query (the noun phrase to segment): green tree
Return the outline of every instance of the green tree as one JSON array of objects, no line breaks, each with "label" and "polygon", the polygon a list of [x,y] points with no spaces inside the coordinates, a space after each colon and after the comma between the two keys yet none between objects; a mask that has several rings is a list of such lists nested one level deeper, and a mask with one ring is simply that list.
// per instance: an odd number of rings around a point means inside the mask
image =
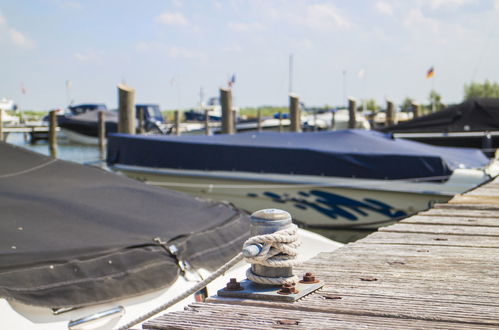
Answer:
[{"label": "green tree", "polygon": [[485,98],[483,97],[492,98],[499,98],[499,84],[495,82],[493,83],[488,80],[486,80],[483,84],[479,83],[472,83],[464,85],[464,98],[465,100],[473,98]]},{"label": "green tree", "polygon": [[430,103],[429,108],[430,106],[431,111],[437,111],[441,110],[442,106],[441,99],[441,95],[437,92],[435,90],[431,90],[430,94],[429,95],[429,99]]},{"label": "green tree", "polygon": [[369,110],[374,111],[378,111],[380,108],[377,104],[375,99],[367,99],[365,100],[366,104],[366,109]]},{"label": "green tree", "polygon": [[415,101],[412,98],[408,97],[406,97],[402,103],[401,109],[405,112],[412,112],[412,103]]}]

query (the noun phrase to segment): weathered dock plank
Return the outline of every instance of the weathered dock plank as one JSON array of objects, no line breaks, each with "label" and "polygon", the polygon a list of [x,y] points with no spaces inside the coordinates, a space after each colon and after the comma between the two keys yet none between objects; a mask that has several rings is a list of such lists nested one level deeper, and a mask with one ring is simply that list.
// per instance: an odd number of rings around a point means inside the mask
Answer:
[{"label": "weathered dock plank", "polygon": [[293,303],[256,301],[245,299],[209,298],[206,303],[191,304],[184,312],[170,313],[149,321],[142,326],[146,329],[190,329],[194,328],[241,329],[293,328],[300,329],[322,328],[417,329],[423,328],[440,329],[484,329],[499,328],[499,178],[477,191],[457,196],[448,204],[438,204],[432,209],[411,217],[391,226],[381,228],[376,232],[354,243],[347,244],[333,253],[322,253],[294,269],[297,276],[311,271],[326,284],[322,289]]}]

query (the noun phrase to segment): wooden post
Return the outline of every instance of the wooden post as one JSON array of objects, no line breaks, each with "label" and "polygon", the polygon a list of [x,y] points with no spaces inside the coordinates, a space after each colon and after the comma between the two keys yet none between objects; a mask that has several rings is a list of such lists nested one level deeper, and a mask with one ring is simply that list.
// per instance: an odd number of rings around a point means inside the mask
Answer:
[{"label": "wooden post", "polygon": [[334,130],[335,128],[335,111],[333,110],[331,110],[331,130]]},{"label": "wooden post", "polygon": [[101,159],[105,159],[105,146],[106,142],[105,121],[105,115],[104,111],[99,111],[98,116],[98,140],[99,148]]},{"label": "wooden post", "polygon": [[349,117],[348,128],[352,129],[356,127],[356,101],[354,98],[350,98],[348,99],[348,103]]},{"label": "wooden post", "polygon": [[128,86],[121,84],[118,87],[118,95],[119,113],[118,132],[120,133],[135,134],[136,129],[135,120],[135,90]]},{"label": "wooden post", "polygon": [[4,140],[3,127],[3,109],[0,109],[0,141],[3,141]]},{"label": "wooden post", "polygon": [[142,105],[139,109],[139,134],[144,134],[145,132],[145,115],[144,108]]},{"label": "wooden post", "polygon": [[234,134],[235,131],[233,114],[232,109],[232,94],[231,89],[220,88],[220,102],[222,110],[222,131],[221,129],[222,134]]},{"label": "wooden post", "polygon": [[393,101],[387,100],[386,118],[385,121],[385,127],[394,125],[395,123],[396,125],[396,116],[395,109]]},{"label": "wooden post", "polygon": [[175,133],[178,137],[180,134],[180,115],[179,110],[177,110],[174,112],[175,128]]},{"label": "wooden post", "polygon": [[279,111],[279,132],[283,132],[282,117],[282,113],[283,112]]},{"label": "wooden post", "polygon": [[205,118],[205,134],[207,135],[211,135],[210,129],[210,125],[209,110],[207,109],[204,110]]},{"label": "wooden post", "polygon": [[419,118],[417,117],[421,116],[421,106],[418,104],[414,102],[410,104],[411,105],[413,113],[413,118]]},{"label": "wooden post", "polygon": [[294,94],[290,94],[289,96],[289,100],[290,126],[290,131],[295,132],[301,132],[301,117],[299,103],[299,98],[298,96]]},{"label": "wooden post", "polygon": [[57,121],[56,110],[53,110],[49,112],[49,149],[51,157],[56,158],[57,158]]},{"label": "wooden post", "polygon": [[258,109],[257,112],[257,126],[258,132],[261,132],[262,130],[262,122],[261,109]]}]

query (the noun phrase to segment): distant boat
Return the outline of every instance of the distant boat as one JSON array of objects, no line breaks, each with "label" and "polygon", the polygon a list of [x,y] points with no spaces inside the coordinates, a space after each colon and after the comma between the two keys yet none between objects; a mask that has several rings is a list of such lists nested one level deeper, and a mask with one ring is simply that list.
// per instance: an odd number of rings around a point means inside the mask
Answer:
[{"label": "distant boat", "polygon": [[[193,286],[238,253],[249,234],[249,215],[227,204],[194,198],[185,194],[147,185],[97,168],[55,159],[4,143],[0,142],[0,207],[2,214],[0,225],[0,307],[3,329],[67,329],[69,321],[85,317],[96,318],[109,312],[109,318],[102,319],[99,329],[117,328],[148,312]],[[331,251],[341,245],[316,234],[300,230],[308,258],[321,251]],[[208,286],[204,294],[213,294],[229,280],[225,277]],[[227,275],[242,278],[248,266],[242,263]],[[179,311],[186,304],[195,301],[194,295],[172,308]]]},{"label": "distant boat", "polygon": [[497,162],[489,166],[489,161],[481,151],[456,148],[437,147],[400,139],[394,139],[388,134],[364,130],[342,130],[304,133],[249,132],[231,135],[199,136],[173,136],[151,137],[116,134],[109,135],[107,161],[110,167],[131,177],[149,183],[216,200],[226,200],[243,209],[253,211],[262,208],[284,208],[294,214],[295,219],[307,225],[325,227],[353,227],[374,228],[428,208],[434,203],[447,201],[454,195],[465,191],[485,182],[498,173]]},{"label": "distant boat", "polygon": [[474,99],[465,101],[460,104],[454,105],[437,112],[395,125],[380,129],[380,131],[393,133],[394,137],[399,137],[436,145],[448,146],[481,148],[488,152],[492,152],[499,147],[499,98],[490,98],[488,99]]},{"label": "distant boat", "polygon": [[[71,141],[83,144],[98,144],[98,110],[103,110],[105,117],[106,134],[113,133],[118,131],[118,126],[119,116],[117,111],[108,111],[105,106],[94,105],[92,108],[80,106],[69,107],[69,110],[72,115],[68,115],[58,116],[58,126],[62,129],[64,133]],[[144,114],[144,128],[146,133],[151,134],[165,134],[169,131],[158,105],[152,104],[138,104],[136,107],[136,123],[138,126],[140,110],[142,109]]]}]

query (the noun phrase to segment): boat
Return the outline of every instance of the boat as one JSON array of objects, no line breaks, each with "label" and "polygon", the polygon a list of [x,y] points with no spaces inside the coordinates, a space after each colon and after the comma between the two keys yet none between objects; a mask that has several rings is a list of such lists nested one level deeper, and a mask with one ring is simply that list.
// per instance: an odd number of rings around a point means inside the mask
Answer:
[{"label": "boat", "polygon": [[[88,110],[88,107],[78,106],[69,107],[71,114],[62,115],[57,117],[58,125],[63,131],[67,138],[72,141],[77,143],[94,145],[98,144],[98,118],[99,110],[103,111],[105,115],[105,121],[106,135],[110,133],[118,131],[118,127],[119,115],[117,111],[110,111],[106,108],[98,107]],[[144,112],[144,127],[146,134],[166,134],[169,130],[161,113],[158,105],[152,104],[136,104],[136,110],[137,126],[140,110]]]},{"label": "boat", "polygon": [[284,208],[293,214],[295,220],[305,225],[330,228],[358,227],[363,228],[376,228],[430,207],[435,203],[448,201],[452,197],[487,181],[498,173],[497,161],[490,162],[480,150],[470,149],[438,147],[401,139],[395,139],[389,134],[365,130],[341,130],[300,133],[252,132],[229,135],[199,136],[168,136],[154,137],[111,134],[108,141],[107,162],[111,169],[146,183],[165,187],[216,200],[224,200],[250,212],[262,208]]},{"label": "boat", "polygon": [[[16,329],[67,329],[70,321],[87,329],[109,329],[122,326],[157,307],[205,278],[239,252],[249,233],[249,215],[228,204],[195,198],[185,194],[144,184],[99,168],[55,159],[18,147],[0,142],[0,192],[0,206],[2,213],[0,224],[0,312],[3,328]],[[301,230],[304,258],[308,258],[321,251],[331,251],[341,245],[316,234]],[[188,303],[205,295],[213,294],[227,283],[228,278],[223,277],[168,310],[180,310]],[[244,274],[248,265],[240,265],[226,275]],[[109,316],[92,325],[77,321],[96,319],[101,316]]]},{"label": "boat", "polygon": [[[332,109],[328,111],[322,110],[317,110],[315,114],[310,114],[310,111],[302,116],[303,129],[306,131],[317,130],[324,130],[328,129],[335,130],[349,129],[349,109]],[[356,116],[355,128],[362,129],[370,129],[371,127],[369,122],[362,114],[358,112]]]},{"label": "boat", "polygon": [[396,137],[403,138],[435,145],[448,146],[481,148],[491,156],[499,146],[499,98],[480,98],[467,100],[459,104],[448,107],[442,110],[395,125],[380,129],[380,131],[392,133]]}]

